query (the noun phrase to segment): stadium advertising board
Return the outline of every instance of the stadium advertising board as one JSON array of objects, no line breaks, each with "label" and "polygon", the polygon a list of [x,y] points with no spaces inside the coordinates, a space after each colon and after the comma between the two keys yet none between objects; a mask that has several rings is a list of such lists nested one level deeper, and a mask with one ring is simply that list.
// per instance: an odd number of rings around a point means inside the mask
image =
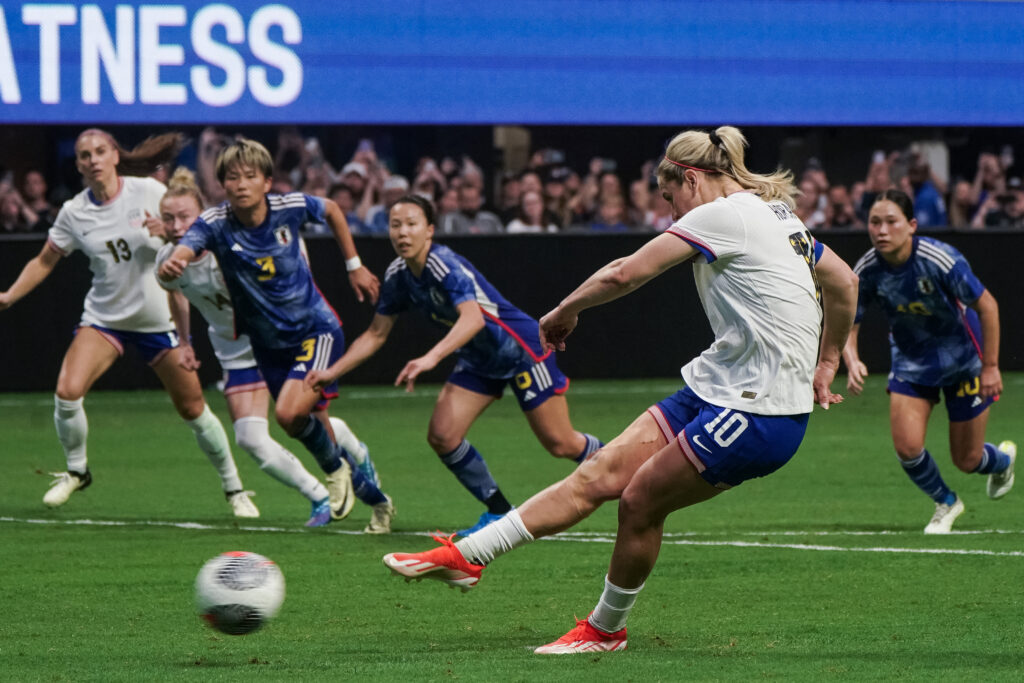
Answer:
[{"label": "stadium advertising board", "polygon": [[727,122],[739,124],[1019,125],[1024,122],[1024,89],[1019,85],[1024,61],[1024,4],[1015,2],[933,1],[788,1],[525,0],[517,3],[364,1],[208,2],[190,0],[177,3],[5,3],[0,6],[0,123],[254,123],[524,123],[661,124]]}]

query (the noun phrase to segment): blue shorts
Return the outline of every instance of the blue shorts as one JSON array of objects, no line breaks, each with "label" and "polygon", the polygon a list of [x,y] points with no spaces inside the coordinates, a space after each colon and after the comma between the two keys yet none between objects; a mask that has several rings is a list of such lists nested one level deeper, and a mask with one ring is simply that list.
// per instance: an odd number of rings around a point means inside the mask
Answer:
[{"label": "blue shorts", "polygon": [[810,414],[777,416],[759,415],[713,405],[700,399],[690,388],[686,387],[648,409],[669,443],[676,442],[684,455],[707,482],[718,488],[726,489],[748,480],[770,474],[789,461],[796,452],[803,438]]},{"label": "blue shorts", "polygon": [[224,372],[224,387],[223,392],[225,396],[233,394],[266,389],[267,385],[257,366],[250,366],[250,367],[230,369]]},{"label": "blue shorts", "polygon": [[[302,381],[311,369],[325,370],[343,355],[345,348],[345,337],[340,327],[328,332],[314,334],[296,346],[282,349],[262,349],[253,344],[253,350],[259,370],[271,394],[276,400],[285,382],[291,379]],[[338,382],[333,382],[322,390],[322,395],[325,400],[338,397]],[[322,401],[317,407],[326,407],[326,401]]]},{"label": "blue shorts", "polygon": [[995,399],[994,397],[984,398],[979,395],[980,377],[940,387],[932,387],[905,381],[890,374],[887,390],[889,392],[929,400],[933,405],[940,403],[940,390],[945,395],[947,412],[950,422],[962,422],[971,420],[984,412]]},{"label": "blue shorts", "polygon": [[[84,325],[95,330],[114,346],[119,355],[123,355],[125,346],[130,344],[136,347],[146,362],[151,366],[156,364],[171,350],[178,347],[178,334],[174,331],[148,333],[116,330],[95,325]],[[79,328],[74,332],[77,334]]]},{"label": "blue shorts", "polygon": [[554,352],[549,354],[537,361],[531,359],[518,366],[513,377],[505,379],[487,377],[477,373],[470,365],[459,362],[446,381],[476,393],[502,398],[506,384],[510,387],[515,395],[522,411],[526,412],[539,406],[553,396],[565,393],[569,385],[569,380],[556,365]]}]

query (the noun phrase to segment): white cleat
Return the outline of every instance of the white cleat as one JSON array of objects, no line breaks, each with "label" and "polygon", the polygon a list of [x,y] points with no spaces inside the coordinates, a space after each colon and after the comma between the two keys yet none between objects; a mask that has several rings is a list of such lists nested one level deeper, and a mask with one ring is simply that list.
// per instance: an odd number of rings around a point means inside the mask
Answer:
[{"label": "white cleat", "polygon": [[396,514],[396,510],[390,497],[385,494],[386,500],[372,506],[372,515],[369,524],[364,528],[363,533],[370,534],[387,534],[391,532],[391,524],[392,520]]},{"label": "white cleat", "polygon": [[43,503],[51,508],[58,507],[67,502],[73,492],[87,488],[93,480],[88,468],[84,474],[70,471],[66,472],[50,473],[55,477],[49,489],[43,498]]},{"label": "white cleat", "polygon": [[326,475],[325,479],[330,501],[332,519],[337,520],[343,519],[349,515],[353,508],[355,499],[351,478],[351,467],[346,461],[342,460],[341,467],[336,471]]},{"label": "white cleat", "polygon": [[954,521],[965,511],[965,507],[958,494],[955,500],[952,504],[937,503],[933,516],[924,530],[924,534],[950,534]]},{"label": "white cleat", "polygon": [[235,517],[244,518],[257,518],[261,515],[259,511],[251,500],[251,496],[255,494],[251,491],[244,491],[243,490],[226,493],[227,500],[231,507]]},{"label": "white cleat", "polygon": [[1014,469],[1017,452],[1017,448],[1015,442],[1008,440],[1004,440],[998,445],[998,449],[1010,456],[1010,462],[1007,468],[1000,472],[991,473],[988,478],[987,487],[987,495],[993,500],[998,499],[1004,496],[1012,489],[1014,482]]}]

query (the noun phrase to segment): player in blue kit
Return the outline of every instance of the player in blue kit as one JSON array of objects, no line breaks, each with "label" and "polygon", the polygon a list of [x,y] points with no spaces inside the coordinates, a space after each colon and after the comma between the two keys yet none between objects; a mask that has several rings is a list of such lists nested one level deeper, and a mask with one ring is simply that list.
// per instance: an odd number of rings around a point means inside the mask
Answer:
[{"label": "player in blue kit", "polygon": [[848,388],[854,395],[861,393],[868,370],[858,355],[857,334],[864,309],[875,300],[882,306],[889,322],[892,365],[888,383],[892,437],[901,464],[912,481],[936,502],[934,515],[923,531],[927,534],[949,533],[956,518],[965,511],[961,498],[946,485],[925,445],[927,421],[942,392],[949,418],[950,451],[954,464],[963,472],[989,474],[987,492],[991,499],[1001,498],[1013,487],[1016,444],[1004,440],[998,447],[984,441],[989,407],[1003,389],[998,365],[999,323],[997,301],[972,272],[965,258],[954,247],[934,239],[914,235],[917,227],[912,200],[901,190],[889,190],[879,195],[869,213],[869,234],[874,247],[859,260],[854,269],[860,278],[857,318],[843,355],[849,371]]},{"label": "player in blue kit", "polygon": [[207,249],[217,257],[235,312],[236,333],[249,335],[258,368],[275,400],[275,417],[282,428],[311,452],[326,475],[333,517],[341,520],[351,511],[353,486],[357,497],[374,509],[366,533],[389,533],[394,508],[390,498],[380,491],[374,479],[356,467],[352,454],[336,443],[326,410],[326,401],[338,395],[336,382],[315,393],[303,383],[308,371],[327,367],[344,353],[344,338],[339,319],[316,287],[300,243],[299,227],[308,221],[326,222],[332,229],[345,256],[350,281],[359,300],[377,301],[379,281],[361,264],[342,212],[334,202],[298,193],[268,196],[274,164],[269,153],[260,143],[242,139],[225,148],[217,158],[216,171],[228,201],[201,214],[157,272],[162,281],[178,279],[195,256]]},{"label": "player in blue kit", "polygon": [[564,395],[570,381],[558,370],[553,352],[545,351],[540,344],[537,322],[508,302],[468,261],[447,247],[433,243],[434,209],[430,202],[416,195],[405,195],[392,206],[389,217],[389,235],[398,256],[387,269],[376,314],[370,326],[328,370],[309,373],[306,382],[310,388],[324,388],[374,354],[386,341],[399,313],[413,308],[422,311],[447,334],[424,355],[408,362],[395,380],[411,391],[416,378],[454,352],[459,361],[439,394],[429,426],[428,443],[465,488],[488,507],[474,526],[457,532],[465,536],[499,519],[512,509],[477,450],[464,438],[472,424],[492,402],[500,398],[506,385],[510,385],[534,433],[552,455],[580,462],[603,445],[596,437],[573,429]]}]

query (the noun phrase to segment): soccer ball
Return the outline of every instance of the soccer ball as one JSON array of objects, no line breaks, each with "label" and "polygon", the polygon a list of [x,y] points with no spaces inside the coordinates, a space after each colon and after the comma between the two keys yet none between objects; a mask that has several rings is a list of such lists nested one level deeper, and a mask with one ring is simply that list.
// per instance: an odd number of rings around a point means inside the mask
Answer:
[{"label": "soccer ball", "polygon": [[234,551],[223,553],[206,562],[197,576],[195,587],[197,608],[200,614],[213,628],[231,635],[243,635],[257,630],[276,614],[284,599],[285,587],[283,575],[276,564],[264,556],[250,552]]}]

